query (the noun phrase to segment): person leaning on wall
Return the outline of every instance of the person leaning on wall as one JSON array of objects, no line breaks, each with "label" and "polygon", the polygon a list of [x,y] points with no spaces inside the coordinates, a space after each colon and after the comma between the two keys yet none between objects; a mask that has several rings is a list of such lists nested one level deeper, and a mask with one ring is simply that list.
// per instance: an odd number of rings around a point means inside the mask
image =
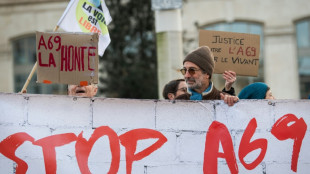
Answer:
[{"label": "person leaning on wall", "polygon": [[267,86],[267,84],[260,82],[256,82],[249,85],[242,89],[238,96],[240,100],[241,99],[275,99],[275,98],[272,94],[271,88]]},{"label": "person leaning on wall", "polygon": [[[99,87],[95,84],[91,84],[91,85],[84,86],[76,85],[68,85],[68,89],[67,93],[69,96],[73,96],[88,97],[92,98],[93,97],[97,94],[98,88]],[[27,93],[27,91],[26,89],[19,93]]]},{"label": "person leaning on wall", "polygon": [[[174,100],[175,98],[180,96],[181,95],[186,93],[187,91],[187,85],[184,79],[175,79],[177,80],[172,80],[165,85],[163,91],[162,96],[163,94],[164,99]],[[231,95],[235,95],[235,91],[233,87],[232,86],[233,84],[236,80],[236,73],[232,71],[226,71],[223,73],[223,77],[226,81],[225,82],[225,86],[222,91],[223,92],[225,92]]]},{"label": "person leaning on wall", "polygon": [[75,85],[68,85],[68,95],[71,96],[90,97],[91,98],[95,96],[96,95],[98,90],[98,86],[96,84],[92,84],[90,85],[85,86]]},{"label": "person leaning on wall", "polygon": [[163,91],[162,96],[163,94],[164,99],[174,100],[177,97],[181,95],[186,93],[187,91],[187,87],[186,83],[184,79],[175,79],[177,80],[172,80],[165,85]]},{"label": "person leaning on wall", "polygon": [[211,80],[214,68],[215,63],[214,62],[214,57],[209,47],[207,46],[202,46],[193,51],[186,56],[183,62],[183,67],[180,71],[183,75],[188,87],[188,93],[179,96],[175,99],[196,100],[217,100],[221,99],[230,106],[232,106],[239,100],[238,97],[229,95],[229,94],[222,92],[216,89]]}]

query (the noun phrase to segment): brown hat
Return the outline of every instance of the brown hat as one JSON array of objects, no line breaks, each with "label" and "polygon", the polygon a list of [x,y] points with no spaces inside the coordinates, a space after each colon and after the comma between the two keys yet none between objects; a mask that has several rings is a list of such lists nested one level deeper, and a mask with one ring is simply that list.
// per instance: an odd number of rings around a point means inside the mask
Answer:
[{"label": "brown hat", "polygon": [[213,54],[208,46],[202,46],[200,47],[188,54],[185,58],[183,62],[183,64],[187,61],[189,61],[195,64],[201,68],[199,69],[201,69],[209,75],[210,75],[210,79],[211,79],[214,68],[215,63],[214,62],[214,58]]}]

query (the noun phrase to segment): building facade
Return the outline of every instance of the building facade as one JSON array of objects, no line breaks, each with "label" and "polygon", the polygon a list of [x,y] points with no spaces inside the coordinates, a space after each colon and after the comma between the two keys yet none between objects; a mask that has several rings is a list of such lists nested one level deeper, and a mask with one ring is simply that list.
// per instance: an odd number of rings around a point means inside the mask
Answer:
[{"label": "building facade", "polygon": [[[16,0],[12,1],[8,0],[2,0],[0,3],[0,23],[1,21],[0,30],[0,67],[1,71],[0,76],[1,83],[0,84],[0,92],[19,92],[22,88],[28,76],[31,71],[36,60],[36,53],[35,44],[36,40],[35,35],[35,31],[50,32],[55,28],[59,19],[64,11],[69,1],[53,0],[31,0],[27,1],[23,0]],[[35,73],[27,89],[29,93],[62,94],[66,93],[66,85],[57,85],[37,84],[35,83],[36,79],[36,75]]]}]

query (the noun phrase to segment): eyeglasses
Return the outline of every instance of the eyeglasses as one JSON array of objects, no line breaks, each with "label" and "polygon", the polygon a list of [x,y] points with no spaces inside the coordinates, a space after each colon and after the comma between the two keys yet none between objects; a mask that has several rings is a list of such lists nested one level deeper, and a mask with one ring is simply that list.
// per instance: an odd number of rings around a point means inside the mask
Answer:
[{"label": "eyeglasses", "polygon": [[182,68],[181,70],[180,68],[180,73],[181,71],[182,75],[185,75],[187,71],[189,71],[187,72],[191,75],[194,75],[196,71],[199,71],[200,69],[191,68],[187,69],[186,68]]}]

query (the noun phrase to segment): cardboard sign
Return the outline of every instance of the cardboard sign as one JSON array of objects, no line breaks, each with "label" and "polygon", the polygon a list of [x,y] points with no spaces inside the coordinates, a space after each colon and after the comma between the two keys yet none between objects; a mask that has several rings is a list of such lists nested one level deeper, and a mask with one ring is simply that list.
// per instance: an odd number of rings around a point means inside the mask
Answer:
[{"label": "cardboard sign", "polygon": [[259,61],[260,47],[260,37],[259,35],[239,33],[228,32],[216,31],[200,30],[199,37],[199,46],[209,46],[209,47],[213,53],[215,62],[215,66],[214,73],[222,74],[225,70],[229,70],[236,71],[237,75],[246,76],[258,76]]},{"label": "cardboard sign", "polygon": [[98,83],[98,37],[99,37],[97,33],[67,33],[69,32],[52,33],[36,32],[37,58],[37,82],[50,84],[52,83],[73,84],[85,86],[91,84],[91,83],[96,84]]}]

